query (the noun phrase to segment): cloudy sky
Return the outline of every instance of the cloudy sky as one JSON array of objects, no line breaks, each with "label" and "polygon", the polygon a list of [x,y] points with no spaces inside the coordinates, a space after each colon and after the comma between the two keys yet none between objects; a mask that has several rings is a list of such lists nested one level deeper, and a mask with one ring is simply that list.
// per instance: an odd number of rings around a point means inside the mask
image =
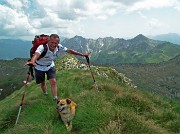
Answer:
[{"label": "cloudy sky", "polygon": [[180,0],[0,0],[0,38],[19,38],[27,40],[31,40],[37,34],[47,34],[56,33],[61,36],[68,37],[72,37],[76,35],[82,36],[86,38],[92,38],[96,39],[100,37],[105,37],[109,36],[117,38],[132,38],[139,34],[144,34],[145,36],[162,34],[171,33],[175,33],[180,34]]}]

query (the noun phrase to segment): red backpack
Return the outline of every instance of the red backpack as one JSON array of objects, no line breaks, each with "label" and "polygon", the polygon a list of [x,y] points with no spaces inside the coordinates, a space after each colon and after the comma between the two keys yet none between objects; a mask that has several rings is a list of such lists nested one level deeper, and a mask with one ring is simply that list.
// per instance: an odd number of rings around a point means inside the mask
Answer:
[{"label": "red backpack", "polygon": [[38,59],[43,58],[46,54],[48,49],[46,44],[48,43],[49,35],[46,35],[42,34],[40,35],[36,35],[33,41],[32,42],[33,46],[30,50],[30,57],[32,58],[36,50],[39,46],[39,45],[43,45],[44,49],[44,51],[43,51]]}]

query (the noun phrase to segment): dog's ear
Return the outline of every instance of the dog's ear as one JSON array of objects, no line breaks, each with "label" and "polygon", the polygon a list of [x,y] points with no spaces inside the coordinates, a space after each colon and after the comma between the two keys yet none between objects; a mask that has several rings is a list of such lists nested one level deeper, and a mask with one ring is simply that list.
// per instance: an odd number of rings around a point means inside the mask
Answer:
[{"label": "dog's ear", "polygon": [[61,100],[57,100],[57,105],[60,101]]},{"label": "dog's ear", "polygon": [[77,105],[74,101],[70,101],[72,102],[70,103],[76,107]]},{"label": "dog's ear", "polygon": [[70,104],[71,103],[71,99],[67,98],[66,100],[67,104]]}]

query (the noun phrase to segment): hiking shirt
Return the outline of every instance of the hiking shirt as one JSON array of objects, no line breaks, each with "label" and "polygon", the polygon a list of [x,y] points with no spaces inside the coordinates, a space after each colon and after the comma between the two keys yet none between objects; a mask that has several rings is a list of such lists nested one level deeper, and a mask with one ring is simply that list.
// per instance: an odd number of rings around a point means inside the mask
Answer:
[{"label": "hiking shirt", "polygon": [[[57,45],[59,46],[55,48],[54,52],[50,51],[48,45],[46,44],[48,49],[46,55],[40,59],[38,60],[36,60],[36,64],[35,68],[38,70],[43,71],[48,71],[50,68],[55,66],[54,61],[60,57],[60,52],[61,50],[65,51],[68,49],[60,44]],[[40,54],[44,51],[44,46],[42,45],[40,45],[35,52],[36,52]]]}]

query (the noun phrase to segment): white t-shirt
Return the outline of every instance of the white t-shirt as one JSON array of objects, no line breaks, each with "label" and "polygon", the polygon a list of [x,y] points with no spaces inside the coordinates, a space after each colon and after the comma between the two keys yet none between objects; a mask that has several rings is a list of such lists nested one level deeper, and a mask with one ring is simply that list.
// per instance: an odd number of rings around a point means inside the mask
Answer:
[{"label": "white t-shirt", "polygon": [[[52,67],[54,67],[55,63],[54,65],[54,61],[60,57],[60,50],[66,51],[68,49],[60,44],[57,45],[59,46],[55,48],[54,52],[51,52],[49,49],[48,44],[47,47],[48,49],[46,55],[42,58],[38,60],[36,60],[36,64],[35,68],[38,70],[43,71],[47,71]],[[39,53],[40,55],[44,50],[44,49],[43,45],[40,45],[35,52]]]}]

